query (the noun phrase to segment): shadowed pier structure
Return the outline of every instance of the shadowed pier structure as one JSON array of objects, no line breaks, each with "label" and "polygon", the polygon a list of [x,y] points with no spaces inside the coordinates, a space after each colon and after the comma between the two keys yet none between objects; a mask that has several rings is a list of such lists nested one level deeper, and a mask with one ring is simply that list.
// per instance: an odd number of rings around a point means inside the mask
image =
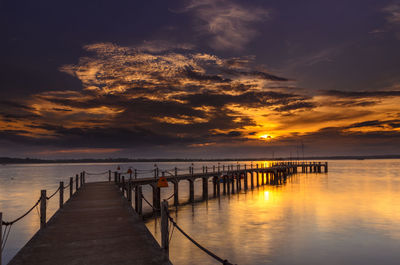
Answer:
[{"label": "shadowed pier structure", "polygon": [[[298,173],[300,167],[302,173],[317,173],[328,172],[328,162],[275,162],[268,166],[264,164],[236,165],[221,165],[210,167],[202,167],[202,171],[196,173],[193,166],[189,167],[188,174],[178,174],[177,168],[171,171],[161,171],[161,177],[174,185],[173,194],[168,200],[173,198],[173,206],[179,206],[179,182],[184,181],[189,181],[189,203],[195,203],[195,181],[200,178],[202,182],[202,200],[209,200],[209,187],[208,183],[211,181],[213,185],[213,197],[217,197],[221,195],[228,195],[237,193],[265,185],[282,185],[290,175]],[[150,185],[152,189],[152,202],[153,212],[159,212],[161,208],[161,190],[157,183],[160,179],[158,167],[154,171],[154,177],[142,178],[132,178],[132,173],[129,177],[114,171],[114,181],[126,197],[129,202],[133,202],[135,210],[139,215],[143,215],[143,202],[142,185]],[[111,181],[111,171],[110,173],[109,181]],[[146,203],[150,204],[147,200]]]},{"label": "shadowed pier structure", "polygon": [[59,210],[47,224],[45,229],[41,229],[14,258],[9,264],[15,265],[22,264],[121,264],[152,264],[156,265],[163,264],[171,264],[158,244],[144,224],[132,210],[126,199],[122,197],[116,186],[108,182],[100,182],[96,183],[87,183],[64,205],[63,209]]}]

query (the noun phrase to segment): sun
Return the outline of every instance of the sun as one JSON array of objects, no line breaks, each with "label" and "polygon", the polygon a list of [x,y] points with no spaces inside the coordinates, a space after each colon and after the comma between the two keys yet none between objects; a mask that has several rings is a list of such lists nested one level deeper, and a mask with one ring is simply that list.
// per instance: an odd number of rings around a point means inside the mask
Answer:
[{"label": "sun", "polygon": [[261,135],[260,138],[264,140],[268,140],[272,139],[272,136],[267,134],[263,134],[265,135]]}]

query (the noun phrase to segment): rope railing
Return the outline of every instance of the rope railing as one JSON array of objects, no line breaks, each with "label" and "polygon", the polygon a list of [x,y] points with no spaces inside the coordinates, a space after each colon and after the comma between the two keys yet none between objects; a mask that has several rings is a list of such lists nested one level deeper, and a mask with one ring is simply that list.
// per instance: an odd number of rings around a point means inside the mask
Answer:
[{"label": "rope railing", "polygon": [[[191,237],[185,232],[183,230],[175,221],[169,214],[167,211],[167,216],[169,220],[175,228],[179,231],[189,240],[195,245],[207,254],[219,262],[224,265],[233,265],[233,264],[229,262],[229,261],[218,256],[214,253],[203,246]],[[172,234],[171,237],[172,239]]]},{"label": "rope railing", "polygon": [[148,205],[155,211],[158,210],[144,197],[143,193],[141,196]]},{"label": "rope railing", "polygon": [[109,173],[108,169],[107,171],[94,173],[93,172],[89,172],[85,171],[86,174],[89,175],[101,175],[108,174]]},{"label": "rope railing", "polygon": [[49,200],[59,192],[60,188],[60,186],[53,194],[45,198],[48,200]]},{"label": "rope railing", "polygon": [[3,221],[2,220],[2,225],[5,226],[10,226],[22,219],[26,216],[40,203],[41,199],[40,197],[37,202],[26,212],[24,214],[17,218],[12,221],[7,222]]}]

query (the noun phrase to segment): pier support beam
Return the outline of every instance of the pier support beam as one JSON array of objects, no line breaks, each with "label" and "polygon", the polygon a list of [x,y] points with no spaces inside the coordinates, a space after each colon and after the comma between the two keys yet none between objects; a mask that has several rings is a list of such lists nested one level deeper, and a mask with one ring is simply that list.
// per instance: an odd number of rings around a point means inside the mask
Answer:
[{"label": "pier support beam", "polygon": [[161,207],[161,246],[166,256],[166,258],[169,258],[169,229],[168,210],[168,201],[164,200],[163,201]]},{"label": "pier support beam", "polygon": [[155,184],[153,185],[151,185],[153,189],[153,207],[157,210],[159,210],[161,205],[159,204],[161,204],[160,197],[161,197],[160,194],[160,188]]},{"label": "pier support beam", "polygon": [[41,190],[40,209],[40,229],[42,229],[46,227],[46,201],[47,199],[46,194],[46,190]]},{"label": "pier support beam", "polygon": [[202,180],[203,188],[202,192],[203,190],[203,200],[208,200],[208,179],[207,177],[203,177]]},{"label": "pier support beam", "polygon": [[177,180],[176,180],[172,181],[172,182],[174,186],[174,206],[178,206],[179,204],[179,181]]},{"label": "pier support beam", "polygon": [[192,204],[194,201],[194,179],[188,179],[189,183],[189,200]]},{"label": "pier support beam", "polygon": [[247,192],[248,188],[248,173],[246,169],[244,172],[244,188]]},{"label": "pier support beam", "polygon": [[[64,200],[64,182],[60,182],[59,189],[59,196],[60,194],[59,201],[59,208],[63,208]],[[1,221],[0,223],[1,225]]]}]

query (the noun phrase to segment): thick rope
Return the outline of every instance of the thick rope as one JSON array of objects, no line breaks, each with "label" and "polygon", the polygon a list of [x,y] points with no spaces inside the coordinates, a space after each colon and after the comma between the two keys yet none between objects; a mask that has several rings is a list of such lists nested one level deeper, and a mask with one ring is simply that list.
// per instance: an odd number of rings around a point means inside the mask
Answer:
[{"label": "thick rope", "polygon": [[60,187],[50,196],[45,198],[48,200],[49,200],[54,196],[55,196],[60,189]]},{"label": "thick rope", "polygon": [[8,222],[6,222],[2,221],[2,225],[7,226],[8,226],[12,225],[20,220],[30,213],[40,202],[41,199],[39,197],[39,200],[25,213],[19,217],[12,221]]},{"label": "thick rope", "polygon": [[170,200],[175,194],[174,192],[173,194],[169,196],[169,197],[164,200],[168,200],[166,201]]},{"label": "thick rope", "polygon": [[158,210],[143,196],[143,195],[142,193],[142,197],[148,205],[152,208],[153,208],[154,211]]},{"label": "thick rope", "polygon": [[102,172],[96,173],[85,172],[87,171],[84,172],[88,175],[101,175],[109,173],[109,171]]},{"label": "thick rope", "polygon": [[171,216],[170,216],[168,212],[167,215],[169,219],[173,225],[175,227],[187,238],[194,244],[199,248],[204,251],[204,252],[218,261],[224,265],[234,265],[230,263],[225,259],[225,260],[221,258],[212,252],[201,245],[187,234],[180,228]]}]

